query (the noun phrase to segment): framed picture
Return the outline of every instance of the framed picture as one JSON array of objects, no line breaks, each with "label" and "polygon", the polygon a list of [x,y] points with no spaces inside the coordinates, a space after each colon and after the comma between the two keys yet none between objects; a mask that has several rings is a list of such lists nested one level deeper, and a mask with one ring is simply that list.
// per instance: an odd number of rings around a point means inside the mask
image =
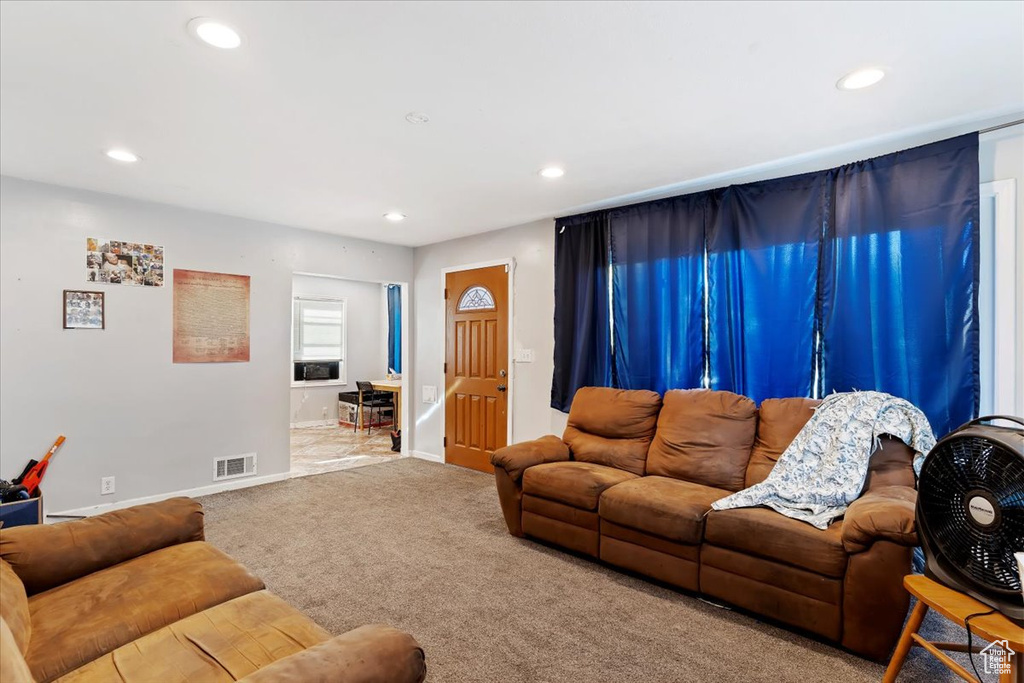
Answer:
[{"label": "framed picture", "polygon": [[104,292],[64,290],[63,295],[63,329],[105,329]]}]

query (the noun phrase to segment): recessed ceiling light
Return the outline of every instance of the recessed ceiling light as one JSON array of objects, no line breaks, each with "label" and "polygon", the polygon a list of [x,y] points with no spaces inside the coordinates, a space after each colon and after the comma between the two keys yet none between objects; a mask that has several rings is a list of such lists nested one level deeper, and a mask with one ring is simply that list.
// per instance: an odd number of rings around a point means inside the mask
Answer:
[{"label": "recessed ceiling light", "polygon": [[885,76],[885,72],[881,69],[877,68],[864,68],[852,72],[843,77],[837,82],[836,87],[841,90],[855,90],[865,88],[875,84],[882,80]]},{"label": "recessed ceiling light", "polygon": [[423,124],[428,123],[430,119],[427,115],[420,112],[410,112],[404,117],[408,122],[412,124]]},{"label": "recessed ceiling light", "polygon": [[396,211],[392,211],[384,214],[384,218],[392,222],[398,222],[402,221],[406,218],[405,214]]},{"label": "recessed ceiling light", "polygon": [[198,17],[191,20],[188,25],[189,31],[198,38],[209,45],[222,49],[233,49],[239,47],[242,42],[241,36],[236,30],[225,24],[209,18]]},{"label": "recessed ceiling light", "polygon": [[545,178],[552,179],[561,178],[565,173],[563,168],[555,166],[544,167],[540,172],[540,175]]},{"label": "recessed ceiling light", "polygon": [[115,148],[116,149],[111,149],[106,152],[107,157],[114,160],[125,163],[134,163],[140,160],[140,157],[131,151],[125,149]]}]

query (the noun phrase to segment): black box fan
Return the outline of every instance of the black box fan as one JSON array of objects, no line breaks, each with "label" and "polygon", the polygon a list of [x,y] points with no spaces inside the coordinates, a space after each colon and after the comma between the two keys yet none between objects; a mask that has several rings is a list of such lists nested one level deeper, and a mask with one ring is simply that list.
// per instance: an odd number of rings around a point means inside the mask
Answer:
[{"label": "black box fan", "polygon": [[926,559],[925,574],[994,608],[1016,621],[1024,622],[1024,600],[1020,571],[1013,553],[1024,551],[1024,429],[987,424],[997,419],[1024,425],[1024,420],[1015,417],[989,416],[970,421],[941,439],[926,457],[919,478],[915,521]]}]

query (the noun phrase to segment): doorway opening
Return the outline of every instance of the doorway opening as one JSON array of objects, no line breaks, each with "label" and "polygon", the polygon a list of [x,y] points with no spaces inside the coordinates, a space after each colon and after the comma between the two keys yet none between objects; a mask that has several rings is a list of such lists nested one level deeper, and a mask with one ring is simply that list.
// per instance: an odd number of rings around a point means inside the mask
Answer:
[{"label": "doorway opening", "polygon": [[402,400],[406,383],[408,352],[402,314],[407,310],[407,283],[395,282],[376,282],[305,273],[293,274],[291,318],[292,340],[289,368],[290,391],[289,440],[292,478],[386,462],[407,453],[408,447],[400,435],[407,408]]}]

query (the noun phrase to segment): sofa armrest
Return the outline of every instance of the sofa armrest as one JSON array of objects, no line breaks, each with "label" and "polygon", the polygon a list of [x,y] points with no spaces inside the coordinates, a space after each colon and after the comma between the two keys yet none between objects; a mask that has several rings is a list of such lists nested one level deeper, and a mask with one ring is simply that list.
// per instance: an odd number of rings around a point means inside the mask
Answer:
[{"label": "sofa armrest", "polygon": [[238,683],[276,683],[280,681],[302,681],[310,683],[419,683],[424,680],[426,672],[423,650],[412,636],[396,629],[378,625],[370,625],[360,627],[310,648],[281,659],[240,679]]},{"label": "sofa armrest", "polygon": [[905,546],[917,546],[918,542],[915,521],[915,508],[917,493],[913,488],[906,486],[886,486],[871,490],[852,503],[847,510],[841,531],[843,546],[849,554],[863,552],[877,540],[886,540]]},{"label": "sofa armrest", "polygon": [[30,596],[103,569],[162,548],[182,543],[204,540],[203,507],[192,499],[180,497],[155,503],[123,509],[88,518],[49,525],[32,525],[0,530],[0,557],[9,563],[23,583]]},{"label": "sofa armrest", "polygon": [[549,435],[532,441],[522,442],[499,449],[493,452],[490,460],[492,465],[503,468],[516,484],[520,481],[524,471],[530,467],[549,462],[566,461],[570,459],[570,449],[558,436]]}]

